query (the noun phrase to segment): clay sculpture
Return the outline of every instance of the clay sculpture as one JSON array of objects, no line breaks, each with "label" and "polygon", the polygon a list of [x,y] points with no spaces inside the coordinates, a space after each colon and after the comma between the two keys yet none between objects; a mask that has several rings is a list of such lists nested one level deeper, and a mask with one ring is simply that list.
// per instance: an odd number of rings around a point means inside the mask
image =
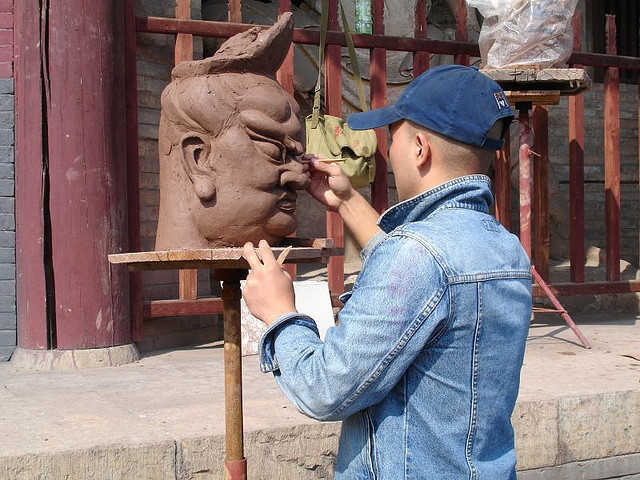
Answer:
[{"label": "clay sculpture", "polygon": [[271,28],[255,27],[228,39],[213,56],[199,61],[182,62],[173,69],[171,83],[163,90],[159,138],[160,176],[160,203],[155,250],[195,249],[240,246],[249,240],[255,244],[264,238],[273,246],[296,229],[296,192],[307,187],[308,179],[298,158],[303,152],[301,141],[302,135],[298,104],[276,81],[275,74],[288,52],[293,32],[293,16],[285,12]]}]

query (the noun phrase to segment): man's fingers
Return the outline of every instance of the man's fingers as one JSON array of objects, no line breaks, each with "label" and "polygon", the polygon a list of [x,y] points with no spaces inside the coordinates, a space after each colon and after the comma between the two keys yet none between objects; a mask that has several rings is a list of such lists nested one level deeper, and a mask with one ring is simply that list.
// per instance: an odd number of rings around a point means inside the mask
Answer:
[{"label": "man's fingers", "polygon": [[336,176],[341,174],[342,170],[338,164],[334,163],[327,163],[319,161],[317,159],[313,159],[310,164],[314,170],[324,173],[330,176]]},{"label": "man's fingers", "polygon": [[272,252],[271,248],[266,240],[261,240],[259,243],[259,249],[263,264],[268,267],[268,266],[272,266],[277,263],[276,259]]},{"label": "man's fingers", "polygon": [[243,255],[249,264],[250,268],[254,270],[260,267],[262,263],[258,257],[251,242],[247,242],[243,247]]}]

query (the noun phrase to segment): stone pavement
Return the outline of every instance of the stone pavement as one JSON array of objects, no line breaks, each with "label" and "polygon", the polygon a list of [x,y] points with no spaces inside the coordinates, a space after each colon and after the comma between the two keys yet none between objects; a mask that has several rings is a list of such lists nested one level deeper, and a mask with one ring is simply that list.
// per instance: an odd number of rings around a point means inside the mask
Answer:
[{"label": "stone pavement", "polygon": [[[46,371],[20,370],[10,363],[0,365],[0,480],[73,480],[77,479],[106,480],[205,480],[223,478],[224,436],[223,349],[217,344],[147,354],[139,361],[128,365],[71,371]],[[632,316],[600,315],[577,318],[578,324],[594,348],[584,349],[558,316],[537,316],[531,327],[518,402],[513,418],[516,431],[519,475],[520,480],[559,479],[640,479],[640,320]],[[340,425],[336,423],[321,424],[299,414],[281,394],[271,376],[259,373],[257,356],[248,356],[243,362],[245,443],[249,479],[330,479]]]}]

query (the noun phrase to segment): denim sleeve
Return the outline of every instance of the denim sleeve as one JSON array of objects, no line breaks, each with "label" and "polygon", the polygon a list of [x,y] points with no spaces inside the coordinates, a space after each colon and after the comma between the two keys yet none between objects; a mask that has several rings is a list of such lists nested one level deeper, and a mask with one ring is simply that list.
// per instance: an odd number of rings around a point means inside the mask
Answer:
[{"label": "denim sleeve", "polygon": [[329,329],[323,343],[311,326],[311,318],[296,314],[285,315],[273,324],[262,340],[261,359],[267,370],[272,370],[280,388],[302,413],[319,420],[331,421],[344,419],[355,412],[377,403],[384,398],[403,376],[415,358],[439,330],[448,316],[448,302],[442,300],[448,290],[445,276],[440,266],[421,239],[410,234],[392,234],[376,242],[353,288],[351,297],[340,313],[338,325]]}]

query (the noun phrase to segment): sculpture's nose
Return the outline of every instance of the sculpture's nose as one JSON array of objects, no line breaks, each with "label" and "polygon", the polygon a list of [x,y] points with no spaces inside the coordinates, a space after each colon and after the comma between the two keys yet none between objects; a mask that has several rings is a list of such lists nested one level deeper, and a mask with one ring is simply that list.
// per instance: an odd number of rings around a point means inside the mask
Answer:
[{"label": "sculpture's nose", "polygon": [[284,189],[293,190],[301,190],[306,189],[310,181],[308,175],[303,170],[303,166],[298,161],[290,160],[282,168],[280,176],[280,184]]},{"label": "sculpture's nose", "polygon": [[306,189],[310,181],[307,173],[303,172],[303,165],[295,158],[304,152],[302,145],[300,142],[290,137],[286,137],[285,143],[287,151],[286,154],[286,158],[281,170],[280,177],[280,186],[289,190],[301,190]]}]

